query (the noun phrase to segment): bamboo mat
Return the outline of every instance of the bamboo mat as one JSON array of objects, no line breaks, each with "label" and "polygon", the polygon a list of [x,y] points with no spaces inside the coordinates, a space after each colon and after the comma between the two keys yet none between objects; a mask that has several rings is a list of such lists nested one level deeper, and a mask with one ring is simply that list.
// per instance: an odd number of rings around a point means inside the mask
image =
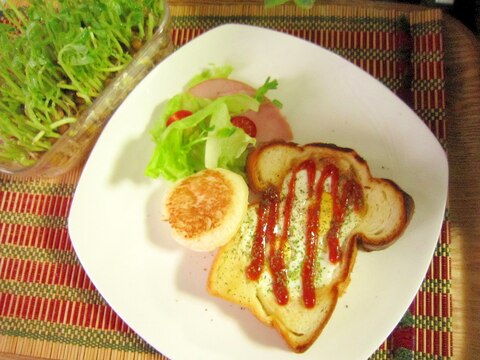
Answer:
[{"label": "bamboo mat", "polygon": [[[130,329],[109,307],[86,276],[72,248],[66,222],[72,199],[81,171],[80,166],[64,176],[46,179],[17,179],[4,175],[0,176],[0,352],[54,359],[167,359],[156,352]],[[354,8],[331,5],[316,6],[307,12],[290,5],[267,10],[260,5],[202,5],[198,6],[172,6],[174,45],[178,48],[208,29],[224,23],[243,23],[276,29],[308,40],[332,50],[367,71],[399,95],[422,118],[446,149],[447,143],[445,104],[444,52],[442,34],[442,17],[439,11],[431,10],[403,13],[398,11]],[[452,357],[451,265],[449,223],[447,210],[441,234],[431,265],[418,293],[399,325],[373,355],[370,359],[446,359]]]}]

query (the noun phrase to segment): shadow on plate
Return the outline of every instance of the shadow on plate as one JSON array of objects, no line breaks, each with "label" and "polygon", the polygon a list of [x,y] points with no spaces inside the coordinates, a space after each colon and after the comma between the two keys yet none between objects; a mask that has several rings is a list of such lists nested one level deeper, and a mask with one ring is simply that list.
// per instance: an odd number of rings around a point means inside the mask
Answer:
[{"label": "shadow on plate", "polygon": [[137,184],[147,184],[151,181],[156,181],[145,176],[145,169],[147,165],[154,148],[154,144],[149,132],[157,121],[166,102],[162,102],[155,107],[152,112],[149,123],[143,132],[139,136],[131,138],[120,152],[115,162],[110,181],[113,184],[117,184],[125,180],[129,180]]},{"label": "shadow on plate", "polygon": [[151,193],[146,204],[146,227],[149,241],[163,250],[174,251],[181,250],[179,244],[171,237],[171,229],[167,221],[163,219],[163,199],[168,186],[164,180],[158,180],[159,184]]},{"label": "shadow on plate", "polygon": [[[227,316],[235,320],[238,324],[242,332],[250,338],[252,342],[256,342],[264,346],[290,351],[286,344],[280,336],[274,329],[263,324],[252,315],[249,310],[209,294],[207,288],[208,275],[215,256],[215,252],[208,252],[202,253],[185,250],[185,253],[179,265],[176,278],[177,286],[179,290],[195,297],[203,299],[217,310],[220,310],[221,316]],[[214,316],[218,316],[218,312],[212,312]],[[213,317],[212,321],[216,321]]]}]

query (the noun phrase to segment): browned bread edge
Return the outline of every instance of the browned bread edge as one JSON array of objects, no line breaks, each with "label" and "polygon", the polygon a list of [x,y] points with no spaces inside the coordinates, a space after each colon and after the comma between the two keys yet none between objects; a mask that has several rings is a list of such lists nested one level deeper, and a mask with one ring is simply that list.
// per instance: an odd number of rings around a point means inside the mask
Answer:
[{"label": "browned bread edge", "polygon": [[413,198],[392,180],[383,178],[377,178],[372,175],[369,167],[367,161],[354,150],[349,148],[340,147],[334,144],[328,143],[310,143],[303,146],[293,142],[276,141],[261,146],[252,151],[249,155],[246,166],[249,185],[252,191],[259,193],[266,189],[269,185],[278,186],[285,174],[281,173],[274,180],[266,182],[259,178],[257,170],[259,160],[263,152],[276,146],[280,146],[291,150],[292,154],[291,158],[284,159],[284,163],[285,172],[292,168],[292,163],[297,163],[315,153],[316,149],[330,153],[334,153],[339,159],[343,158],[348,160],[356,169],[357,173],[361,175],[362,185],[368,187],[369,184],[380,184],[390,187],[394,191],[402,209],[396,228],[381,238],[372,239],[367,235],[360,232],[357,236],[361,243],[363,248],[368,251],[384,249],[392,244],[405,230],[413,215],[415,206]]}]

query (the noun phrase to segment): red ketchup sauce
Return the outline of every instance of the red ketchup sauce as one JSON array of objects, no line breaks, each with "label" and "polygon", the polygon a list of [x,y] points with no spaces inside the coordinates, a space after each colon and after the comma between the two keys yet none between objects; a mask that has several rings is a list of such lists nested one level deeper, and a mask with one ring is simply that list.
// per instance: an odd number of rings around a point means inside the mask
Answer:
[{"label": "red ketchup sauce", "polygon": [[[289,181],[282,215],[280,212],[280,195],[275,187],[270,187],[263,193],[257,212],[257,224],[251,252],[252,259],[246,270],[247,277],[251,280],[258,280],[264,270],[266,262],[272,277],[273,292],[279,305],[286,305],[290,299],[287,284],[287,269],[284,256],[291,220],[297,179],[299,171],[306,171],[309,203],[306,216],[305,243],[306,252],[302,268],[302,277],[303,299],[304,305],[308,308],[314,307],[316,302],[315,287],[316,262],[319,244],[319,223],[321,202],[326,180],[330,178],[330,194],[332,198],[333,213],[330,227],[326,235],[330,263],[338,263],[342,256],[338,236],[346,214],[348,207],[352,206],[354,211],[360,211],[363,205],[363,194],[361,186],[354,179],[343,180],[340,193],[340,181],[338,168],[330,163],[322,169],[319,180],[315,184],[317,168],[314,160],[307,160],[294,167]],[[282,222],[282,230],[280,234],[275,233],[278,222]]]}]

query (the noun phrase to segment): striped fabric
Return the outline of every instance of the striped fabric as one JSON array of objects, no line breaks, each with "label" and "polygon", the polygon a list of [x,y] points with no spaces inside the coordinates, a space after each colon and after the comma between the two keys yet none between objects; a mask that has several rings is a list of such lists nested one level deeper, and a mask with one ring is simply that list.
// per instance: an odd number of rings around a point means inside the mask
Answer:
[{"label": "striped fabric", "polygon": [[[110,308],[95,289],[83,270],[72,248],[66,222],[73,195],[81,170],[81,166],[65,175],[47,179],[17,179],[4,175],[0,175],[0,351],[46,358],[70,358],[101,359],[115,357],[127,359],[166,359],[156,352],[130,329]],[[445,108],[445,83],[442,34],[442,19],[440,11],[430,10],[409,13],[329,5],[317,6],[306,12],[290,5],[267,10],[258,5],[240,6],[172,6],[174,45],[178,48],[208,29],[224,23],[244,23],[276,29],[305,39],[334,51],[373,75],[400,96],[422,118],[446,149],[447,143]],[[440,238],[428,272],[419,291],[401,322],[380,348],[372,355],[370,359],[448,359],[452,357],[452,328],[450,236],[447,210]]]}]

